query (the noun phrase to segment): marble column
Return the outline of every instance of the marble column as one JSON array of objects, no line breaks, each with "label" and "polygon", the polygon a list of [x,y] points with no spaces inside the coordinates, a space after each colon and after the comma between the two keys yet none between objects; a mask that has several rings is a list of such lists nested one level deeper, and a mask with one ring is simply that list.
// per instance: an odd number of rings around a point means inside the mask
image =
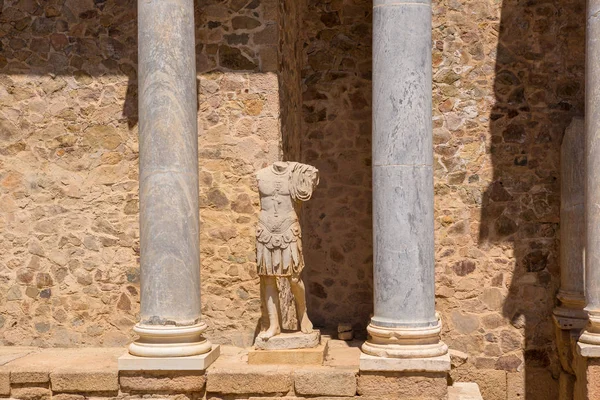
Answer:
[{"label": "marble column", "polygon": [[362,346],[363,352],[369,355],[392,358],[438,357],[447,353],[447,346],[440,341],[441,322],[435,311],[434,276],[434,211],[432,123],[431,0],[374,0],[373,13],[373,222],[374,238],[374,315],[368,328],[369,338]]},{"label": "marble column", "polygon": [[587,321],[587,314],[584,309],[586,303],[584,293],[584,269],[585,223],[584,194],[585,190],[585,154],[584,121],[580,118],[574,118],[565,131],[561,147],[561,199],[560,222],[560,257],[561,285],[557,297],[560,304],[554,311],[555,320],[561,329],[580,329],[584,327]]},{"label": "marble column", "polygon": [[585,155],[586,173],[585,196],[586,239],[585,254],[585,291],[589,321],[585,331],[579,339],[580,343],[600,346],[600,65],[598,61],[600,57],[600,0],[588,0],[587,6],[586,43],[586,68],[585,77],[586,81],[585,100]]},{"label": "marble column", "polygon": [[194,0],[138,0],[138,27],[139,122],[141,297],[140,321],[133,329],[141,337],[130,345],[129,352],[133,355],[149,357],[178,357],[208,353],[212,344],[201,336],[207,326],[201,320],[198,181],[197,90],[196,82]]}]

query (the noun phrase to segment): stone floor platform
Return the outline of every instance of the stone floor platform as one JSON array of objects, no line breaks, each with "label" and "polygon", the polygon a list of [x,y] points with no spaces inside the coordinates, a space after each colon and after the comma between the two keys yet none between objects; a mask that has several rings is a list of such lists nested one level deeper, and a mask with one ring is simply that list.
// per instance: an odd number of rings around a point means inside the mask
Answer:
[{"label": "stone floor platform", "polygon": [[[0,397],[28,400],[82,400],[92,397],[96,400],[109,399],[134,399],[148,396],[166,398],[174,398],[182,395],[193,400],[256,400],[265,399],[298,400],[302,399],[335,400],[353,399],[366,400],[390,400],[399,397],[371,396],[358,396],[360,343],[330,340],[326,359],[321,366],[299,365],[248,365],[248,350],[229,346],[221,346],[221,356],[205,371],[118,371],[118,358],[124,353],[124,348],[45,349],[26,347],[0,347]],[[468,391],[450,389],[450,400],[480,400]],[[402,397],[407,400],[416,400],[420,397]]]}]

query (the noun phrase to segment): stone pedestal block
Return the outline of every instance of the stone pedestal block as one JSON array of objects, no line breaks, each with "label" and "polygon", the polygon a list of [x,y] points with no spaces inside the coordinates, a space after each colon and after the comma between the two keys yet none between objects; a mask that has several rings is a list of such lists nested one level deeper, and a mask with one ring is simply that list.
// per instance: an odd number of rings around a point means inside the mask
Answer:
[{"label": "stone pedestal block", "polygon": [[312,348],[285,350],[264,350],[250,349],[248,355],[248,364],[255,365],[271,364],[296,365],[322,365],[325,359],[327,351],[327,341],[325,344],[321,344],[316,347]]},{"label": "stone pedestal block", "polygon": [[448,398],[447,373],[441,372],[374,372],[361,371],[357,380],[357,391],[360,396],[390,396],[407,400],[444,400]]},{"label": "stone pedestal block", "polygon": [[255,342],[255,348],[258,350],[284,350],[297,349],[316,348],[320,343],[320,331],[315,330],[310,333],[294,332],[284,332],[272,337],[267,340],[261,340],[259,336]]},{"label": "stone pedestal block", "polygon": [[303,396],[349,396],[351,397],[356,395],[356,370],[341,370],[333,368],[324,367],[320,368],[302,369],[294,371],[294,382],[295,394]]},{"label": "stone pedestal block", "polygon": [[167,392],[175,394],[180,393],[198,393],[204,390],[206,382],[206,377],[204,371],[121,371],[119,380],[121,392],[141,394],[145,393],[150,394],[162,393]]}]

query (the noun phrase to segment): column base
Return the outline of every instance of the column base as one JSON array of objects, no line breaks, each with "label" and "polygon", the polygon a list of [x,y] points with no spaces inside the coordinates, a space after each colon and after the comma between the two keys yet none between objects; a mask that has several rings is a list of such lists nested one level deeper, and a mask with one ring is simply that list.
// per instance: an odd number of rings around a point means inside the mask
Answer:
[{"label": "column base", "polygon": [[174,326],[142,325],[138,323],[132,330],[139,335],[138,339],[129,345],[129,353],[134,356],[143,357],[154,357],[158,358],[171,357],[185,357],[198,355],[207,353],[212,350],[212,344],[201,335],[206,329],[206,324],[202,322],[201,323],[189,326]]},{"label": "column base", "polygon": [[586,302],[583,294],[564,291],[559,291],[557,298],[561,304],[553,310],[555,324],[562,329],[584,329],[588,320],[588,314],[584,309]]},{"label": "column base", "polygon": [[[589,311],[588,314],[589,321],[587,326],[585,330],[579,338],[579,343],[590,345],[600,346],[600,317],[600,313],[593,311]],[[600,347],[599,348],[599,356],[600,354]]]},{"label": "column base", "polygon": [[211,351],[203,354],[183,357],[142,357],[131,355],[129,352],[118,358],[118,367],[119,371],[204,371],[220,356],[220,345],[212,345]]},{"label": "column base", "polygon": [[395,328],[375,326],[371,323],[367,328],[369,334],[369,338],[362,346],[362,351],[369,355],[387,358],[429,358],[442,356],[448,354],[448,348],[446,344],[440,341],[441,321],[438,319],[437,325],[429,327],[423,327],[411,328],[405,327]]}]

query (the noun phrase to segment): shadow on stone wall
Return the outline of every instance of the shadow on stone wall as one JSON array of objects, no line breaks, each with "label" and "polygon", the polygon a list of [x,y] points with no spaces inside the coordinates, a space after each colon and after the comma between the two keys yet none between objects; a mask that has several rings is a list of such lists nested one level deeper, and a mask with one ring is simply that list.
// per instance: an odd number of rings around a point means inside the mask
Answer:
[{"label": "shadow on stone wall", "polygon": [[334,330],[341,321],[351,323],[359,336],[363,337],[373,309],[372,276],[371,124],[372,4],[370,0],[327,2],[316,0],[308,0],[303,19],[304,56],[302,73],[303,93],[303,105],[302,161],[315,166],[320,170],[321,182],[312,199],[303,206],[303,228],[309,313],[316,326]]},{"label": "shadow on stone wall", "polygon": [[[562,0],[558,2],[531,2],[515,0],[503,0],[496,58],[494,88],[495,102],[490,117],[490,141],[485,144],[491,154],[491,182],[483,194],[478,247],[484,251],[492,245],[501,245],[503,252],[490,259],[488,272],[498,271],[491,280],[492,287],[509,289],[502,308],[503,316],[509,320],[513,329],[505,329],[498,335],[491,333],[485,336],[485,342],[499,344],[502,355],[494,367],[511,372],[524,371],[525,396],[526,400],[558,398],[560,365],[557,355],[552,318],[559,282],[560,147],[564,131],[574,115],[583,115],[584,98],[585,0]],[[515,271],[509,274],[501,272],[508,259]],[[508,390],[513,390],[508,379]]]}]

